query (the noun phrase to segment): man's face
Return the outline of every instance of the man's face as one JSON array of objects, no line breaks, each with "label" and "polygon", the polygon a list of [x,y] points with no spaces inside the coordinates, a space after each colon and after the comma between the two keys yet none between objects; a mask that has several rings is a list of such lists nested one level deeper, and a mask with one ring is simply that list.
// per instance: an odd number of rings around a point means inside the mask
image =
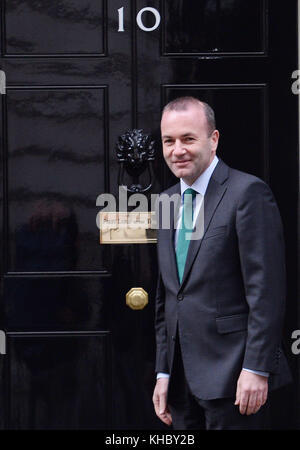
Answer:
[{"label": "man's face", "polygon": [[190,105],[186,110],[178,111],[167,111],[163,114],[161,122],[161,131],[163,147],[163,153],[165,160],[169,167],[176,177],[181,178],[190,186],[210,164],[214,158],[218,144],[219,134],[215,129],[209,138],[206,117],[202,105],[198,105]]}]

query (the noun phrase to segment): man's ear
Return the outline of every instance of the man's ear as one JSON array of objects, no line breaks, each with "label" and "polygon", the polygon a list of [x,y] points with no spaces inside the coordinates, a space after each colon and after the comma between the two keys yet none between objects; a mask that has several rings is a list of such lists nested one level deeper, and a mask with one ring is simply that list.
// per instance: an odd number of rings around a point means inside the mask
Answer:
[{"label": "man's ear", "polygon": [[218,130],[214,130],[211,136],[212,148],[214,150],[216,150],[218,146],[219,136],[219,132]]}]

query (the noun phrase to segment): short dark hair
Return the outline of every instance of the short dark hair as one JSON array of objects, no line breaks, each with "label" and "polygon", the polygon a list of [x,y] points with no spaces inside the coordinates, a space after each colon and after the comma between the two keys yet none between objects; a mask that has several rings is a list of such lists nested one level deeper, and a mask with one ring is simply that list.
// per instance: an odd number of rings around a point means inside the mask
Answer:
[{"label": "short dark hair", "polygon": [[180,111],[187,110],[190,105],[199,105],[199,104],[203,107],[205,116],[207,121],[208,135],[210,136],[216,128],[216,122],[215,115],[214,111],[210,105],[205,102],[198,99],[192,96],[182,96],[184,97],[179,97],[171,101],[164,106],[162,113],[163,114],[168,111]]}]

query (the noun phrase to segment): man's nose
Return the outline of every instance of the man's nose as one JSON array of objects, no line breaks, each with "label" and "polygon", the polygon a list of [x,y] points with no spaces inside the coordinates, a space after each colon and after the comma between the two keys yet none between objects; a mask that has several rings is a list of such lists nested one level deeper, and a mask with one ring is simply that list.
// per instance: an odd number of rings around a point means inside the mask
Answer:
[{"label": "man's nose", "polygon": [[185,152],[184,146],[183,146],[181,141],[180,140],[176,140],[174,144],[174,148],[173,152],[174,154],[179,156],[180,155],[184,154]]}]

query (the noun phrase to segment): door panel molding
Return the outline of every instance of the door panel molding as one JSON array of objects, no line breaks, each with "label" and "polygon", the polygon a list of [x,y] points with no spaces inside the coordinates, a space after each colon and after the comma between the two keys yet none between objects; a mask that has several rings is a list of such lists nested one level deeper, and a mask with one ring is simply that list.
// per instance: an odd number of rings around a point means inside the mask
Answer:
[{"label": "door panel molding", "polygon": [[[3,53],[5,58],[65,58],[92,57],[103,58],[108,56],[107,49],[107,0],[98,0],[99,6],[98,11],[92,11],[92,5],[90,0],[73,0],[66,5],[61,2],[59,12],[53,8],[52,2],[37,3],[29,5],[27,12],[31,14],[31,22],[34,16],[34,23],[31,23],[31,29],[29,31],[27,22],[19,20],[20,15],[13,16],[13,11],[19,7],[24,16],[26,13],[26,1],[21,0],[18,5],[6,5],[10,0],[4,0],[2,6],[2,33]],[[83,35],[89,37],[88,44],[96,40],[95,25],[99,26],[98,33],[100,51],[80,51],[76,51],[76,45],[70,42],[71,40],[77,40],[77,46],[82,47]],[[55,48],[52,41],[57,39],[56,47],[57,51],[37,51],[33,49],[41,44],[43,48],[51,47]],[[39,39],[33,41],[32,28],[36,28],[40,32]],[[59,44],[64,46],[68,43],[70,43],[70,47],[67,52],[63,47],[59,51]],[[41,34],[45,37],[41,40]],[[69,35],[66,34],[67,27]],[[19,48],[19,51],[12,51]],[[10,18],[8,10],[11,14]]]}]

